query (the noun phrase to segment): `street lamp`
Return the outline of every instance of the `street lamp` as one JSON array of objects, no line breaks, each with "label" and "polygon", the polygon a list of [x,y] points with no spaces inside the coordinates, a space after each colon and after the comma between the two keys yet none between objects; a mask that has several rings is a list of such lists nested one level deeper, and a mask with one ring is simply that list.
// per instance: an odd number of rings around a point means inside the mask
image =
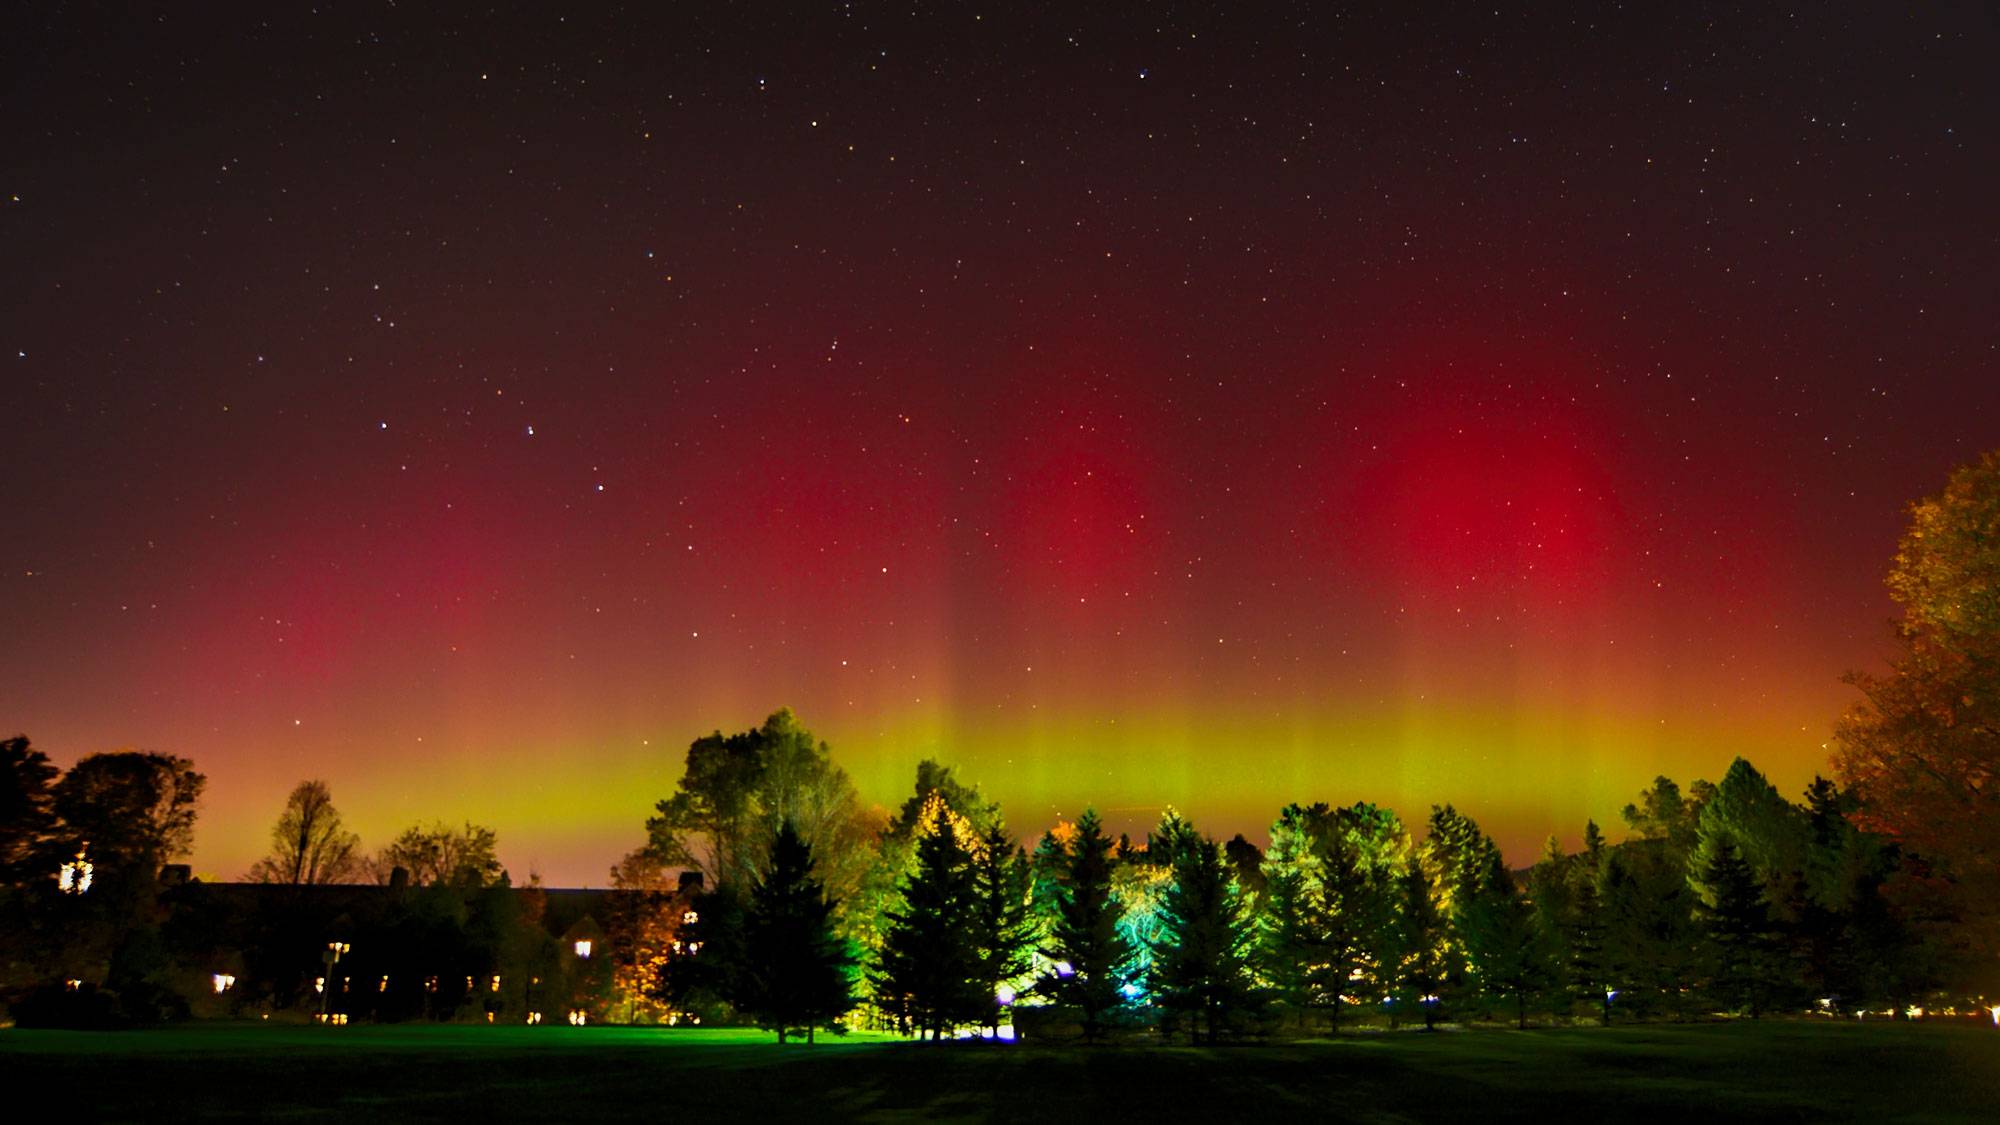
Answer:
[{"label": "street lamp", "polygon": [[327,968],[321,989],[322,1003],[321,1022],[327,1022],[333,973],[342,956],[352,950],[349,943],[337,941],[329,941],[321,957]]}]

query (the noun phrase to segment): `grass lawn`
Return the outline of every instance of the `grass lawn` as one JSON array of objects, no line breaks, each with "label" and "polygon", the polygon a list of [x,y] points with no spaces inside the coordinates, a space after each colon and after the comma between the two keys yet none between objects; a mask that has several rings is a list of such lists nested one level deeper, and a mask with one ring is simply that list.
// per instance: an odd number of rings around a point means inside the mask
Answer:
[{"label": "grass lawn", "polygon": [[727,1120],[1324,1120],[1389,1121],[1526,1118],[1607,1123],[1672,1115],[1704,1125],[1710,1120],[2000,1121],[2000,1029],[1964,1021],[1926,1024],[1779,1022],[1557,1030],[1374,1034],[1266,1046],[1058,1048],[970,1043],[927,1045],[866,1037],[783,1048],[752,1032],[613,1028],[347,1027],[199,1024],[170,1030],[102,1033],[0,1030],[0,1077],[15,1107],[29,1090],[68,1102],[75,1120],[151,1120],[196,1116],[362,1120],[464,1118]]}]

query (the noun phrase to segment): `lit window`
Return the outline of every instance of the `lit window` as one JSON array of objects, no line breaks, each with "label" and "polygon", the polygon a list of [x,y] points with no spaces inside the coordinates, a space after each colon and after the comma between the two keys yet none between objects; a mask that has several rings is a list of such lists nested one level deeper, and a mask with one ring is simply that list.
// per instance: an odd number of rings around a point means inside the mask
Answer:
[{"label": "lit window", "polygon": [[218,973],[212,975],[212,986],[215,993],[220,994],[229,990],[237,980],[233,975]]},{"label": "lit window", "polygon": [[592,955],[593,941],[586,939],[574,941],[574,951],[577,958],[587,959]]},{"label": "lit window", "polygon": [[688,910],[683,915],[682,920],[683,924],[693,924],[699,921],[698,913],[693,910]]}]

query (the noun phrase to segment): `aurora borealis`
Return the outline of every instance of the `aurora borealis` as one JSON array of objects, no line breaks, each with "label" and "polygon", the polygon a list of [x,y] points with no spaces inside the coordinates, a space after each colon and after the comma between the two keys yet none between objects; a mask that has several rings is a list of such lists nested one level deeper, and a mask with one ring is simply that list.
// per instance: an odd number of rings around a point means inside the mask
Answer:
[{"label": "aurora borealis", "polygon": [[0,572],[0,736],[23,731],[60,763],[125,744],[190,756],[210,778],[194,866],[219,878],[242,873],[295,781],[322,776],[369,847],[420,817],[492,824],[516,879],[596,885],[673,783],[688,741],[792,705],[872,802],[894,805],[927,755],[985,786],[1024,834],[1095,802],[1115,829],[1139,829],[1171,802],[1210,832],[1259,834],[1285,801],[1456,802],[1523,862],[1543,835],[1605,822],[1655,774],[1715,778],[1742,753],[1795,796],[1852,694],[1839,676],[1880,659],[1891,608],[1880,586],[1907,503],[1997,439],[1994,29],[1990,13],[1668,11],[1593,23],[1513,13],[1132,12],[962,8],[458,13],[357,3],[316,12],[207,7],[115,16],[75,6],[6,16],[8,156],[0,165],[5,556]]}]

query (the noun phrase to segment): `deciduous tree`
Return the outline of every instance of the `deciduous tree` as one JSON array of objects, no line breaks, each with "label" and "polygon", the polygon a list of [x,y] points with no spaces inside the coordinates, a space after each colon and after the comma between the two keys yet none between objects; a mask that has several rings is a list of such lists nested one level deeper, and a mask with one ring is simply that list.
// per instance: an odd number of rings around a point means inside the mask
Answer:
[{"label": "deciduous tree", "polygon": [[248,877],[252,882],[312,885],[348,882],[359,869],[359,836],[346,829],[324,781],[310,780],[299,783],[290,793],[285,807],[272,831],[272,851],[252,867]]}]

